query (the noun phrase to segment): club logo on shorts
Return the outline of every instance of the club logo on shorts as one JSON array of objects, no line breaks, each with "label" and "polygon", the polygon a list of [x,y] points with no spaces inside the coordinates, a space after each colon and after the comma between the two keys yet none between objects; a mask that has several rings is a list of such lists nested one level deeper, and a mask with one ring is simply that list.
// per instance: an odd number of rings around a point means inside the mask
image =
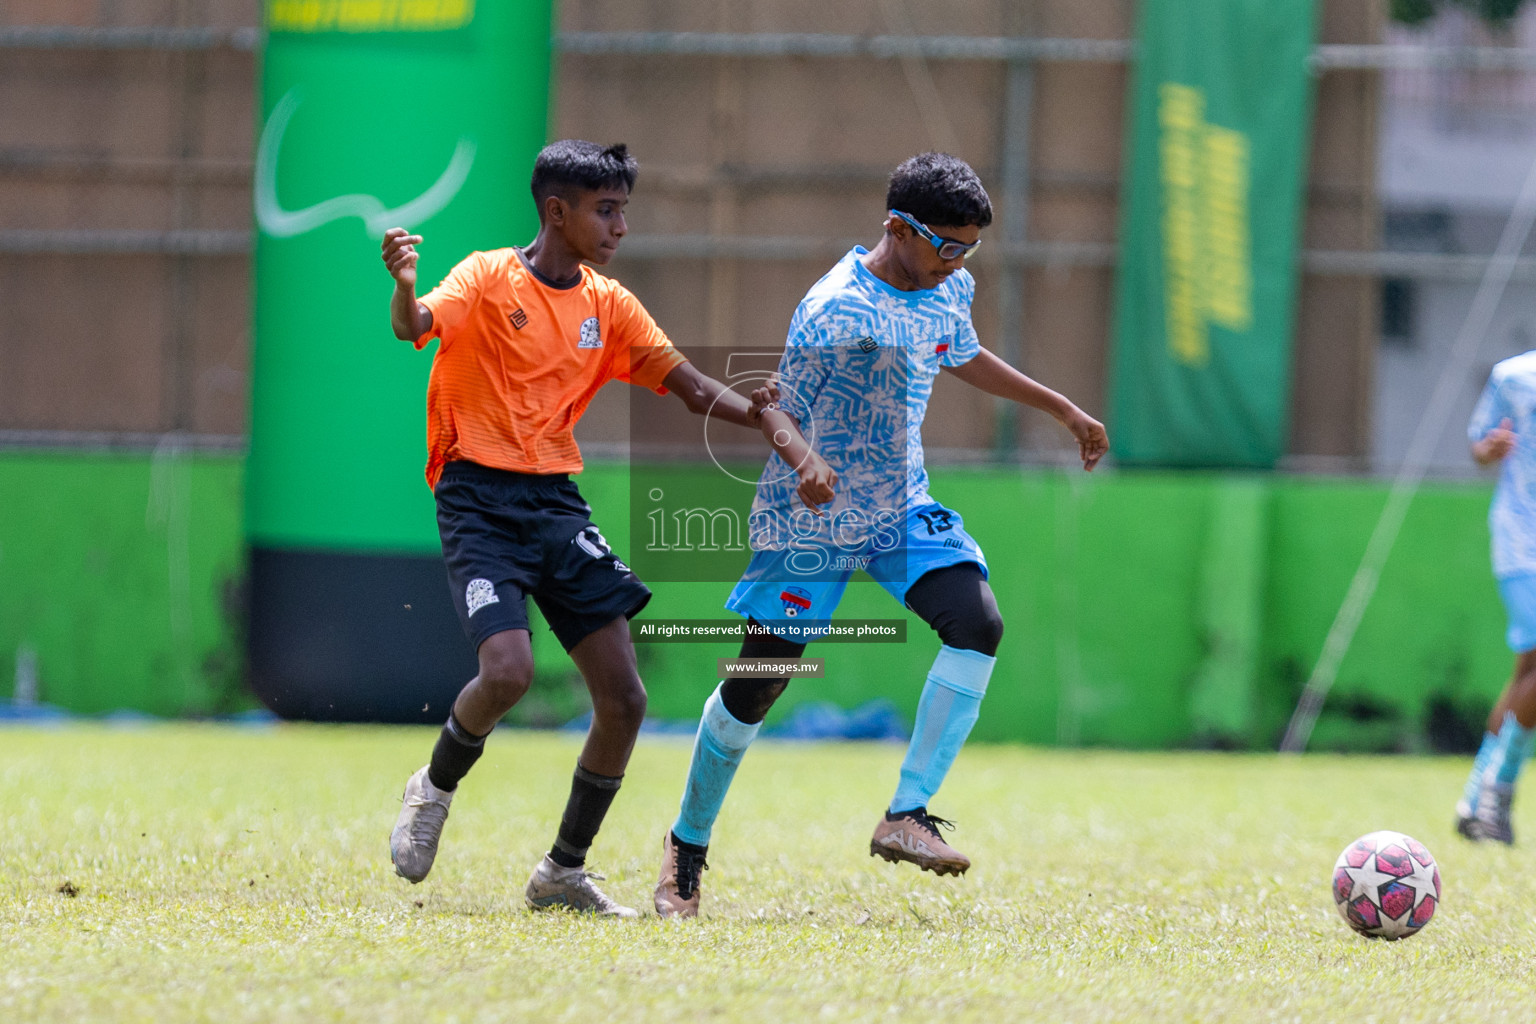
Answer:
[{"label": "club logo on shorts", "polygon": [[599,349],[603,347],[598,319],[594,316],[584,320],[580,327],[580,336],[577,348],[584,349]]},{"label": "club logo on shorts", "polygon": [[470,581],[466,589],[466,603],[468,611],[468,616],[472,616],[480,609],[490,604],[499,603],[499,597],[495,592],[493,584],[488,579],[478,578]]},{"label": "club logo on shorts", "polygon": [[812,603],[811,594],[802,588],[796,587],[786,587],[779,596],[782,602],[785,615],[792,618],[798,616],[801,612],[810,610]]}]

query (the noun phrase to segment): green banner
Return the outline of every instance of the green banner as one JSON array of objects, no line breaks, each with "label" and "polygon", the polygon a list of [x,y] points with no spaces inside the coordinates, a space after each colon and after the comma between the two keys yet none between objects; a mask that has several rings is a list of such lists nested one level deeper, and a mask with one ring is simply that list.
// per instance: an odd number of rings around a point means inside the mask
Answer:
[{"label": "green banner", "polygon": [[527,185],[534,156],[545,141],[550,71],[551,0],[266,0],[260,135],[255,170],[256,251],[254,364],[246,527],[251,543],[276,547],[369,551],[435,552],[438,546],[431,495],[422,476],[426,458],[425,391],[434,349],[421,353],[391,335],[388,305],[393,284],[379,258],[382,232],[398,224],[423,235],[418,288],[423,294],[468,252],[530,241],[538,225]]},{"label": "green banner", "polygon": [[1180,466],[1272,467],[1285,450],[1288,429],[1297,242],[1311,103],[1308,63],[1315,29],[1314,0],[1141,0],[1123,191],[1111,409],[1115,454],[1120,463]]}]

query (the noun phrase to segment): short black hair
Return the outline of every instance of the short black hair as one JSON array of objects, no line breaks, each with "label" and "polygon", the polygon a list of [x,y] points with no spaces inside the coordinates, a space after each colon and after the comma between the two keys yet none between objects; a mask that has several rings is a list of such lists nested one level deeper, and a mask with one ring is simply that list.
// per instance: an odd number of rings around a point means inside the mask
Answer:
[{"label": "short black hair", "polygon": [[908,158],[890,176],[885,207],[906,213],[925,224],[987,227],[992,221],[992,209],[989,197],[976,173],[965,161],[946,153],[927,152]]},{"label": "short black hair", "polygon": [[567,139],[557,141],[545,147],[536,158],[531,181],[531,190],[536,203],[542,209],[545,198],[554,194],[571,201],[574,192],[622,188],[626,191],[632,191],[638,172],[638,163],[623,143],[604,146],[583,140]]}]

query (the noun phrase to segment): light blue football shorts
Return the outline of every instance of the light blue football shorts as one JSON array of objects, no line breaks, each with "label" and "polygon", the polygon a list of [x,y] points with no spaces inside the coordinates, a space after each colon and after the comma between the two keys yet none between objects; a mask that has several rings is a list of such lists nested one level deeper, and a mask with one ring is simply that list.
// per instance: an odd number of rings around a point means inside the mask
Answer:
[{"label": "light blue football shorts", "polygon": [[1536,574],[1523,574],[1499,579],[1499,590],[1507,611],[1508,623],[1506,643],[1513,652],[1522,653],[1536,648]]},{"label": "light blue football shorts", "polygon": [[907,512],[903,544],[901,533],[893,529],[884,546],[876,536],[854,545],[809,541],[775,550],[755,551],[743,576],[727,599],[726,608],[774,629],[776,625],[792,625],[794,635],[785,637],[800,642],[816,638],[817,628],[828,625],[854,571],[863,570],[904,606],[907,590],[926,573],[952,565],[975,562],[986,577],[988,570],[983,551],[965,529],[961,515],[936,503],[927,503]]}]

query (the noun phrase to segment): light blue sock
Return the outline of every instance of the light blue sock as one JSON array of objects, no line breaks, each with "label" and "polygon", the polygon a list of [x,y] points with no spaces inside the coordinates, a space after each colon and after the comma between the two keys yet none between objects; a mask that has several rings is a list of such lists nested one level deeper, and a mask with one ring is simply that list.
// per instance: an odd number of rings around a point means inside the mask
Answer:
[{"label": "light blue sock", "polygon": [[1522,727],[1511,710],[1506,715],[1499,731],[1487,771],[1493,782],[1502,785],[1513,785],[1517,780],[1524,763],[1529,754],[1530,743],[1534,730]]},{"label": "light blue sock", "polygon": [[1484,775],[1498,741],[1496,733],[1486,731],[1465,786],[1462,800],[1468,815],[1475,814],[1478,804],[1478,799]]},{"label": "light blue sock", "polygon": [[941,785],[979,715],[979,707],[997,659],[976,651],[955,648],[942,646],[929,673],[920,699],[909,747],[901,768],[899,785],[890,806],[892,813],[926,807]]},{"label": "light blue sock", "polygon": [[691,763],[678,818],[672,829],[674,835],[684,842],[701,846],[708,846],[713,826],[738,766],[747,749],[759,731],[761,723],[748,724],[738,721],[724,707],[718,686],[706,702],[693,749]]}]

